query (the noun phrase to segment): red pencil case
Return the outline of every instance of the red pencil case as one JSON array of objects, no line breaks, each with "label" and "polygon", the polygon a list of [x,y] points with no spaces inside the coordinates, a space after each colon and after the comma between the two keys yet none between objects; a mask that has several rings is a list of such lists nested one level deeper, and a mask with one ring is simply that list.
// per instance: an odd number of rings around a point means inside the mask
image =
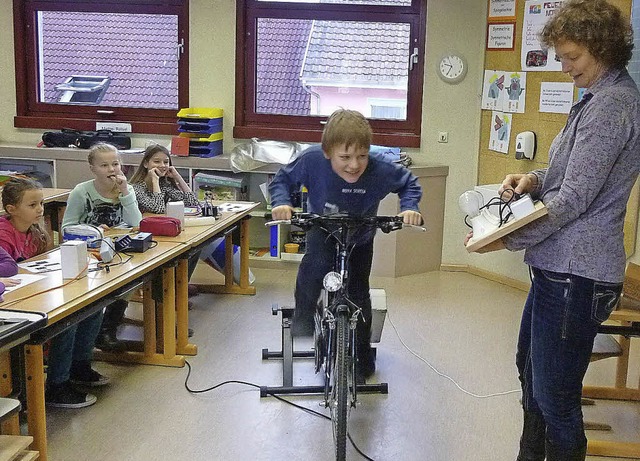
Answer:
[{"label": "red pencil case", "polygon": [[146,217],[141,220],[139,226],[141,232],[147,232],[159,236],[177,236],[181,231],[181,223],[179,219],[166,216],[154,216],[150,217]]}]

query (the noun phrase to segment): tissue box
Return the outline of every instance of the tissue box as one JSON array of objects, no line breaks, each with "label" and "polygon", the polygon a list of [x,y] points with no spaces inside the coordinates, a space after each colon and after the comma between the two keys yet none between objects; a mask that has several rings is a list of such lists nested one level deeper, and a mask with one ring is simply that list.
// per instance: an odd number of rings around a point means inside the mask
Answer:
[{"label": "tissue box", "polygon": [[73,279],[83,274],[88,268],[88,260],[87,245],[85,241],[79,240],[71,240],[60,244],[61,267],[63,279]]}]

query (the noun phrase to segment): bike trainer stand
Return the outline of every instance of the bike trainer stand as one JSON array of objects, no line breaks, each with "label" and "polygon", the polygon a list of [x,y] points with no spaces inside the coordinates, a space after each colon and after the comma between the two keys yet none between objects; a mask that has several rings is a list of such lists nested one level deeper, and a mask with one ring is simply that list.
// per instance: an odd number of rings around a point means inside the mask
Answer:
[{"label": "bike trainer stand", "polygon": [[[307,386],[303,385],[293,386],[293,358],[314,358],[316,353],[312,350],[302,351],[294,351],[293,344],[293,337],[291,331],[292,320],[294,309],[293,307],[284,307],[280,308],[276,303],[272,307],[272,315],[282,314],[282,326],[281,345],[282,349],[279,351],[271,351],[267,348],[262,349],[262,360],[277,359],[282,359],[283,378],[283,382],[282,386],[260,386],[260,397],[266,397],[272,394],[324,394],[325,385],[319,385]],[[381,383],[377,384],[358,384],[356,388],[358,393],[375,393],[388,394],[388,383]]]}]

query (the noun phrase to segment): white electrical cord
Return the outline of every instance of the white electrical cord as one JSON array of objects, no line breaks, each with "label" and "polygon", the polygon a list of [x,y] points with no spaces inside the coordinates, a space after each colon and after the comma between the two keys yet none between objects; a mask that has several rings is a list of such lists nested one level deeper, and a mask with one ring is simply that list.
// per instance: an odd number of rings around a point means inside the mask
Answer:
[{"label": "white electrical cord", "polygon": [[404,342],[391,318],[388,310],[387,312],[387,317],[403,347],[414,356],[423,362],[439,376],[447,379],[453,383],[458,389],[464,393],[473,397],[481,399],[506,395],[514,393],[520,393],[521,389],[517,389],[484,395],[477,394],[467,390],[462,387],[451,377],[438,370],[428,361],[414,351]]}]

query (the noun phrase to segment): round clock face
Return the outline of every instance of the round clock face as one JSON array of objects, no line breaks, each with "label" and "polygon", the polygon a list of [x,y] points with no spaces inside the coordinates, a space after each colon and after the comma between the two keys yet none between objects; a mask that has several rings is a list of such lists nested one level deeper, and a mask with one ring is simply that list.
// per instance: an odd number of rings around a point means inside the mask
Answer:
[{"label": "round clock face", "polygon": [[445,81],[449,83],[456,83],[460,81],[465,77],[467,69],[466,63],[462,57],[452,54],[450,54],[445,56],[440,60],[438,70],[439,76]]}]

